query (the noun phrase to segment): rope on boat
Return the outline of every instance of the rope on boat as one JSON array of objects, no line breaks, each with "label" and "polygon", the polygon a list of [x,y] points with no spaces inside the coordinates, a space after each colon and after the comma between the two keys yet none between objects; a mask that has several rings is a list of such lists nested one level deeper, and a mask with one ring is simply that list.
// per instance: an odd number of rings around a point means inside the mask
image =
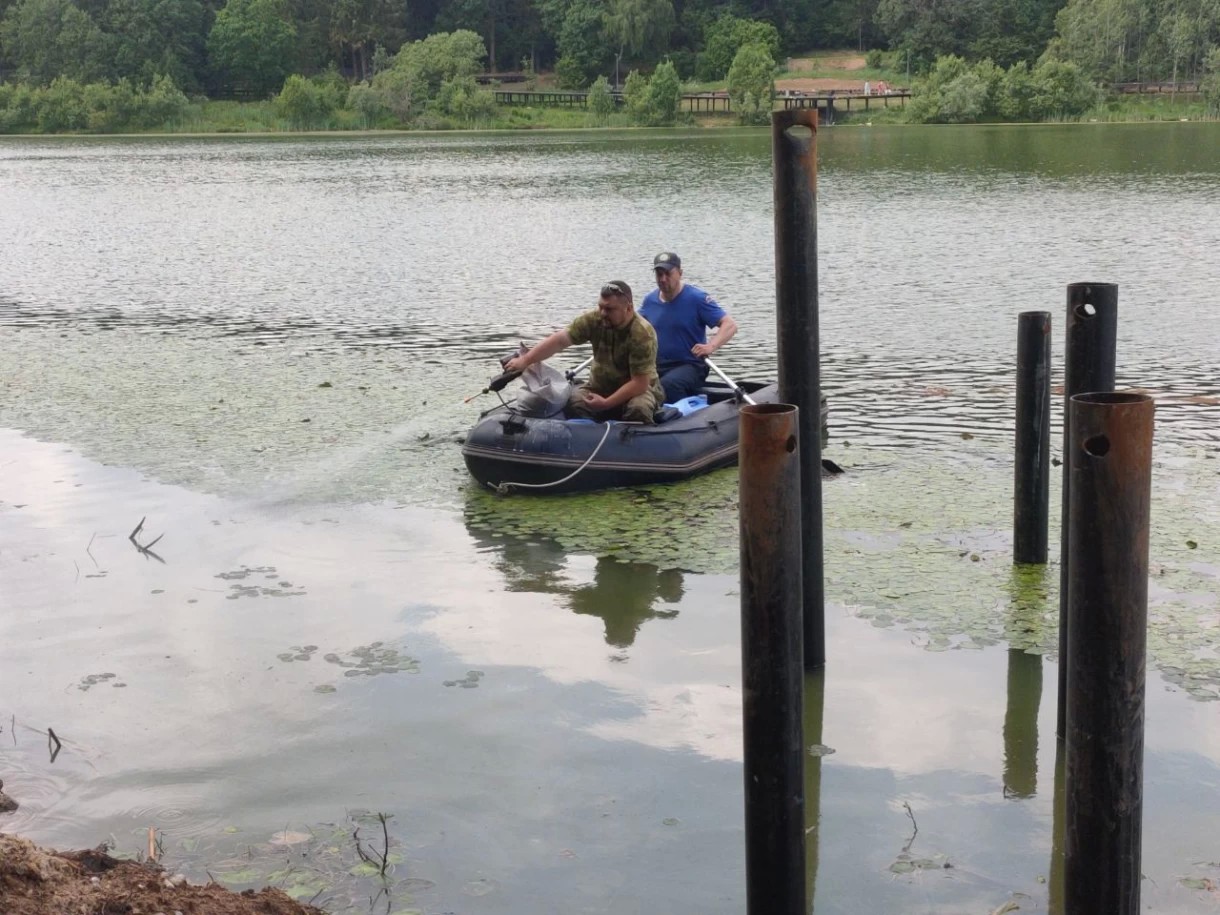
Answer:
[{"label": "rope on boat", "polygon": [[544,489],[560,485],[567,482],[575,477],[585,469],[595,458],[607,439],[613,424],[606,421],[602,439],[584,463],[570,474],[558,480],[549,483],[537,484],[506,482],[501,482],[492,487],[497,494],[503,496],[509,494],[513,488]]}]

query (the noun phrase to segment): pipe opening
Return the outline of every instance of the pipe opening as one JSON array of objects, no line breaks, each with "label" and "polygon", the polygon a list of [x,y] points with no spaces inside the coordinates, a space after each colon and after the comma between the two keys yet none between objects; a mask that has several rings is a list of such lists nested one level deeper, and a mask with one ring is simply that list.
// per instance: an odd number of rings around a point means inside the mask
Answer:
[{"label": "pipe opening", "polygon": [[1098,435],[1088,438],[1084,443],[1084,450],[1090,455],[1096,457],[1105,457],[1110,449],[1110,441],[1106,435]]},{"label": "pipe opening", "polygon": [[796,405],[780,403],[770,403],[768,404],[755,404],[742,406],[740,412],[744,415],[766,415],[787,414],[796,412],[797,409]]},{"label": "pipe opening", "polygon": [[1071,401],[1088,404],[1103,405],[1131,405],[1152,402],[1152,398],[1146,394],[1127,392],[1087,392],[1071,396]]},{"label": "pipe opening", "polygon": [[1090,318],[1096,315],[1097,311],[1094,305],[1088,302],[1079,304],[1075,307],[1074,311],[1077,316],[1081,318]]},{"label": "pipe opening", "polygon": [[789,436],[785,444],[785,450],[789,453],[795,452],[797,445],[797,440],[796,436]]}]

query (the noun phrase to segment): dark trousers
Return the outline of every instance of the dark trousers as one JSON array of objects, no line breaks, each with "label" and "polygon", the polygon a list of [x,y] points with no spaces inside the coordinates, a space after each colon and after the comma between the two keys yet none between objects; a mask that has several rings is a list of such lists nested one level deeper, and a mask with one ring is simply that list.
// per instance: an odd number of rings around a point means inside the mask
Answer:
[{"label": "dark trousers", "polygon": [[665,403],[674,403],[682,399],[699,393],[707,377],[708,368],[705,364],[683,363],[671,363],[657,366],[665,397]]}]

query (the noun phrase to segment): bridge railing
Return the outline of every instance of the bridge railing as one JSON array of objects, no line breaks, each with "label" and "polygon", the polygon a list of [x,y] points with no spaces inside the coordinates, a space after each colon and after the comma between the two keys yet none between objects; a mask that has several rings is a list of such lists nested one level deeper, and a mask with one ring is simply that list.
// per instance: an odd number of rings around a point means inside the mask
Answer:
[{"label": "bridge railing", "polygon": [[[892,99],[902,106],[911,93],[905,89],[865,93],[860,89],[818,92],[783,91],[773,94],[773,107],[792,108],[820,108],[828,110],[840,102],[845,110],[850,111],[853,105],[862,103],[866,111],[875,103],[888,107]],[[494,89],[492,94],[497,104],[577,108],[588,109],[588,93],[582,91]],[[682,94],[681,109],[690,113],[732,113],[731,97],[724,91]],[[617,107],[625,104],[622,91],[612,91],[611,96]]]},{"label": "bridge railing", "polygon": [[1127,82],[1113,84],[1112,89],[1116,92],[1123,94],[1172,94],[1179,93],[1186,94],[1199,93],[1201,89],[1199,81],[1162,81],[1158,82]]}]

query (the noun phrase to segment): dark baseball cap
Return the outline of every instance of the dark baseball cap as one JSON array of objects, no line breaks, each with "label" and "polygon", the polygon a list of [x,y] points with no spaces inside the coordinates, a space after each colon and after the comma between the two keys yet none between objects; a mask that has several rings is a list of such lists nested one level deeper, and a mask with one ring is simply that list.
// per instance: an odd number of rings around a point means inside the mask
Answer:
[{"label": "dark baseball cap", "polygon": [[681,268],[681,259],[676,253],[670,252],[662,252],[654,257],[653,266],[654,271],[659,269],[668,270]]}]

